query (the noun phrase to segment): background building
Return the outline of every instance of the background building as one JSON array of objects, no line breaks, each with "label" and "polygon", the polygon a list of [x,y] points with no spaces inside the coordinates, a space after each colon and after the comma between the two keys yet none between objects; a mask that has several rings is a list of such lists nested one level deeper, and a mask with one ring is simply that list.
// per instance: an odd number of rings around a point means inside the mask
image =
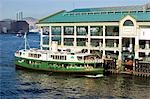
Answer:
[{"label": "background building", "polygon": [[16,22],[12,22],[11,27],[12,32],[16,33],[20,32],[21,33],[28,32],[29,30],[29,24],[25,21],[14,21]]},{"label": "background building", "polygon": [[8,20],[4,20],[0,21],[0,33],[4,33],[11,32],[11,25],[13,21],[14,20],[6,19]]},{"label": "background building", "polygon": [[22,33],[27,32],[29,31],[29,24],[25,21],[21,21],[7,20],[2,20],[4,21],[0,21],[0,33],[13,33],[24,32]]},{"label": "background building", "polygon": [[123,61],[128,58],[133,59],[137,59],[141,58],[150,57],[150,4],[145,4],[147,5],[126,6],[120,7],[109,7],[93,8],[89,8],[75,9],[71,11],[61,11],[52,15],[49,16],[43,19],[39,20],[38,26],[40,27],[41,31],[41,49],[50,49],[51,47],[52,41],[57,41],[58,43],[58,48],[61,48],[70,49],[73,51],[77,51],[85,49],[90,53],[99,54],[102,58],[109,57],[114,57],[119,60],[118,61],[118,62]]}]

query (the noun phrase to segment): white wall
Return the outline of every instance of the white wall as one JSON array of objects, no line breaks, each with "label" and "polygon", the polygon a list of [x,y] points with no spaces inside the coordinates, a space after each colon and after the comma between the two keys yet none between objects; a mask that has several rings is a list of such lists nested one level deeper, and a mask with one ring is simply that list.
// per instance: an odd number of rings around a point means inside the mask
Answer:
[{"label": "white wall", "polygon": [[140,30],[139,39],[148,40],[150,40],[150,28],[141,28]]}]

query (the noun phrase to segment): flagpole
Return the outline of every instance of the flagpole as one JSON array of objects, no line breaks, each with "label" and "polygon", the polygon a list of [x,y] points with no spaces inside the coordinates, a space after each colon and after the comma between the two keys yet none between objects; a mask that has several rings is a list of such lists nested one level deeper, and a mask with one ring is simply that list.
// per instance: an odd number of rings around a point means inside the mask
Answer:
[{"label": "flagpole", "polygon": [[27,49],[26,46],[27,41],[26,40],[26,31],[24,36],[25,42],[25,51]]}]

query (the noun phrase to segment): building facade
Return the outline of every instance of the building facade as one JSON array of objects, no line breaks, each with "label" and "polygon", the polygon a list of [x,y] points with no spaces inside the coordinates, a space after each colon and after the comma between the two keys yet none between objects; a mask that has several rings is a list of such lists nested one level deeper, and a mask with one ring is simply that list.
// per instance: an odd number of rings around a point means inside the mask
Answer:
[{"label": "building facade", "polygon": [[13,20],[2,20],[4,21],[0,21],[0,33],[16,33],[21,32],[19,33],[29,32],[29,24],[25,21],[19,20],[17,21]]},{"label": "building facade", "polygon": [[4,21],[0,21],[0,33],[6,33],[11,32],[11,25],[13,21],[11,20],[8,20]]},{"label": "building facade", "polygon": [[18,21],[14,21],[11,25],[11,29],[13,33],[22,33],[29,32],[29,24],[25,21],[20,20]]},{"label": "building facade", "polygon": [[150,57],[150,4],[145,4],[147,5],[128,6],[118,7],[109,7],[95,8],[75,9],[71,11],[61,11],[40,20],[39,20],[38,24],[37,24],[41,31],[41,49],[51,49],[52,40],[53,41],[57,41],[58,43],[58,48],[69,49],[73,51],[78,51],[85,50],[89,52],[90,53],[99,54],[102,58],[109,57],[114,57],[120,61],[122,61],[126,58],[137,59],[141,58]]}]

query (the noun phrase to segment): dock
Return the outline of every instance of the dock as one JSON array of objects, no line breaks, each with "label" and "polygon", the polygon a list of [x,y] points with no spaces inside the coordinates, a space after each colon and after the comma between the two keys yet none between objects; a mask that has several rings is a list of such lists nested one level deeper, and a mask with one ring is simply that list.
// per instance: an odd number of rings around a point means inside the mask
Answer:
[{"label": "dock", "polygon": [[112,74],[124,74],[136,76],[143,77],[150,77],[150,62],[148,61],[139,60],[135,60],[133,64],[133,69],[126,69],[124,64],[122,64],[122,68],[118,68],[118,67],[116,59],[104,59],[104,68],[107,73]]}]

